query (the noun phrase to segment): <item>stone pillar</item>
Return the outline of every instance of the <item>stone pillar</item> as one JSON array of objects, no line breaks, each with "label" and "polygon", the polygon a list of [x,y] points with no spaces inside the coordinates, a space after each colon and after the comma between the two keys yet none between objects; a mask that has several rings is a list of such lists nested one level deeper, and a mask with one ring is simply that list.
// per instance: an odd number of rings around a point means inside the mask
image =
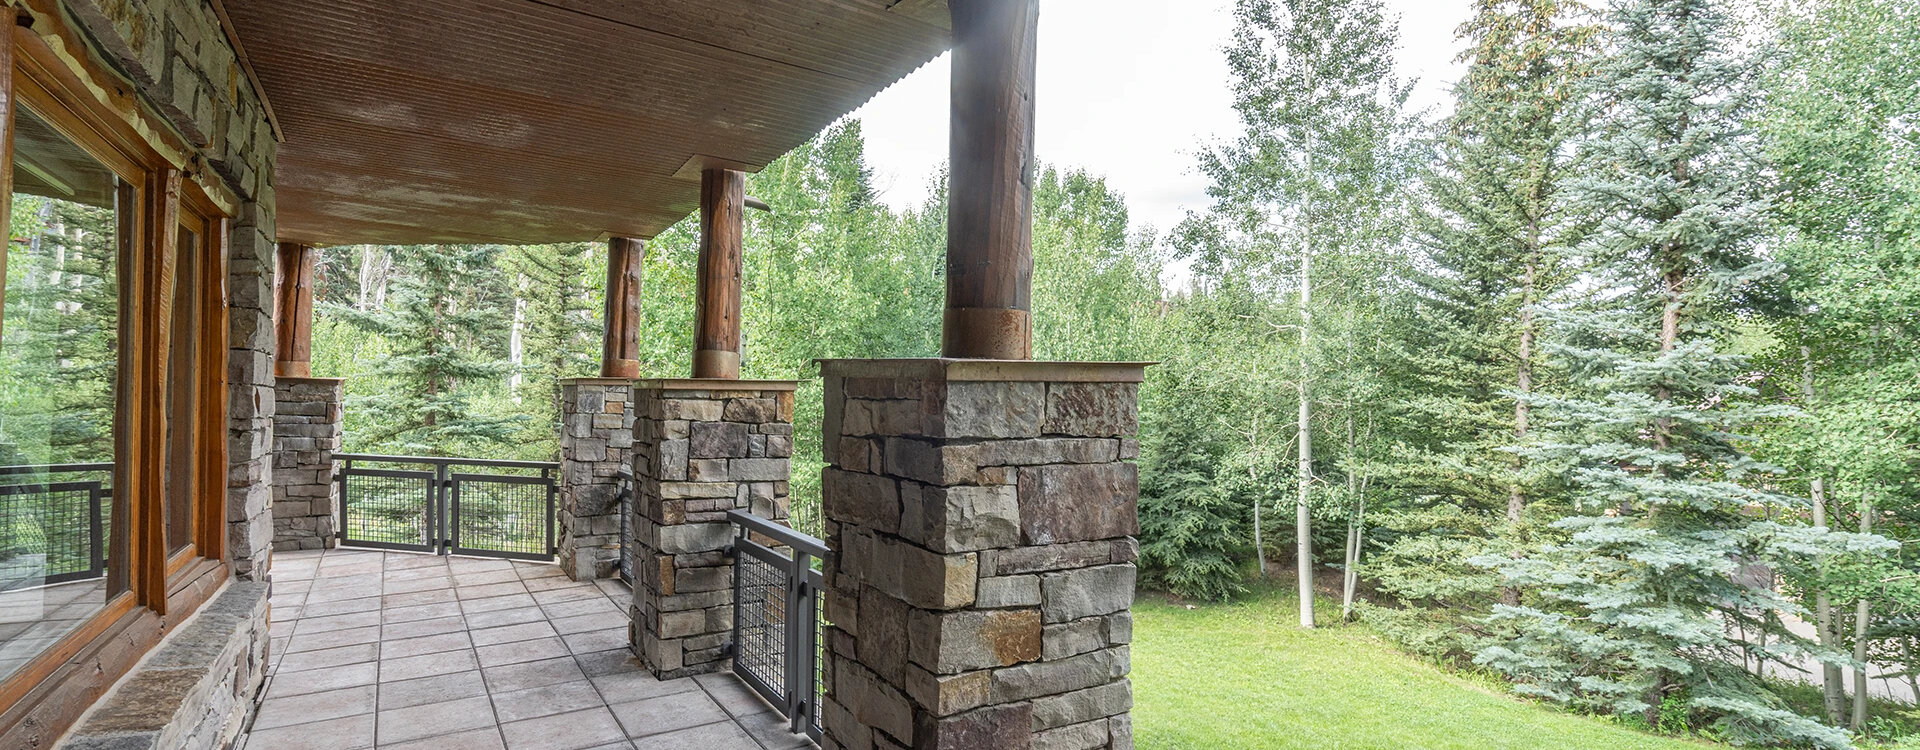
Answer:
[{"label": "stone pillar", "polygon": [[341,446],[344,387],[344,379],[280,377],[276,387],[277,402],[274,419],[273,546],[275,550],[332,548],[335,544],[339,487],[334,459]]},{"label": "stone pillar", "polygon": [[228,374],[228,452],[229,468],[226,509],[228,525],[227,551],[237,577],[249,580],[267,580],[274,529],[271,507],[273,495],[273,423],[276,401],[273,367],[276,339],[272,311],[276,255],[272,206],[247,201],[230,224],[228,249],[229,329]]},{"label": "stone pillar", "polygon": [[787,381],[687,379],[635,381],[633,394],[635,495],[632,518],[635,574],[631,639],[646,668],[662,679],[720,670],[725,667],[732,623],[732,560],[727,551],[733,535],[726,513],[741,508],[773,520],[787,518],[795,382]]},{"label": "stone pillar", "polygon": [[823,363],[825,397],[823,498],[828,555],[825,561],[826,697],[822,713],[827,749],[1131,748],[1129,649],[1137,551],[1137,393],[1145,365],[949,360],[836,360]]},{"label": "stone pillar", "polygon": [[581,379],[561,380],[562,419],[557,554],[561,569],[575,581],[614,577],[618,572],[621,545],[617,473],[630,460],[634,436],[634,411],[630,409],[631,381],[626,379]]}]

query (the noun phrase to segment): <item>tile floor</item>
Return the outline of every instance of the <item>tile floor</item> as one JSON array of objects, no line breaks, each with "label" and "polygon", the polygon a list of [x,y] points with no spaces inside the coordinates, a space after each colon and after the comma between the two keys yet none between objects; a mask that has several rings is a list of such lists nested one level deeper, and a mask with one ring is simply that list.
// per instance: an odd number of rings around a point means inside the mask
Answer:
[{"label": "tile floor", "polygon": [[660,682],[644,672],[626,648],[628,589],[620,582],[573,583],[553,565],[488,559],[346,549],[275,554],[270,679],[245,750],[425,750],[786,750],[813,747],[805,737],[787,733],[785,720],[729,673]]}]

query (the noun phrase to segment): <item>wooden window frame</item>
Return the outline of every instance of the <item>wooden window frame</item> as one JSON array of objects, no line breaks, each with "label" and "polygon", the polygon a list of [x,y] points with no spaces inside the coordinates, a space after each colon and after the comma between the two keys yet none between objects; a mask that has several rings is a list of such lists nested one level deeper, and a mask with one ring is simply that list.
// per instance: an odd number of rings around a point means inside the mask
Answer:
[{"label": "wooden window frame", "polygon": [[[8,22],[0,34],[0,96],[0,220],[10,218],[14,114],[24,106],[121,178],[120,325],[111,550],[106,603],[93,617],[10,676],[0,679],[0,747],[35,736],[44,742],[60,735],[173,628],[205,603],[230,577],[226,548],[228,294],[226,285],[229,217],[219,204],[174,162],[192,151],[179,146],[170,158],[153,144],[180,146],[103,67],[72,51],[86,49],[84,39],[54,14],[37,8],[15,11],[54,27],[43,32]],[[195,366],[187,372],[196,393],[188,476],[195,504],[191,544],[170,556],[166,535],[167,408],[173,292],[176,282],[201,285]],[[175,279],[175,246],[183,216],[204,228],[194,279]],[[0,301],[4,300],[4,254],[0,254]]]}]

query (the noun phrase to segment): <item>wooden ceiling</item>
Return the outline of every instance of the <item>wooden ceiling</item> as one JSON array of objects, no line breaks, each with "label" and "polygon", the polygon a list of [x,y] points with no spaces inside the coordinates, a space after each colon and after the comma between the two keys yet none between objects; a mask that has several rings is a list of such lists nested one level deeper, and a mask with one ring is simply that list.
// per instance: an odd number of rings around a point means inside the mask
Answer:
[{"label": "wooden ceiling", "polygon": [[279,239],[317,244],[524,243],[590,240],[610,236],[652,237],[698,208],[699,165],[708,163],[757,170],[948,48],[945,0],[222,0],[283,132],[276,177]]}]

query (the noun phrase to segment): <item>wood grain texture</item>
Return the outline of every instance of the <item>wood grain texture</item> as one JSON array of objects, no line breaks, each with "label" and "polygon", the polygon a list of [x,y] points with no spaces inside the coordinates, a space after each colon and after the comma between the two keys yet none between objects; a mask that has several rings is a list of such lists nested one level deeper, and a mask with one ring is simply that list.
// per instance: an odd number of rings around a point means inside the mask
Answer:
[{"label": "wood grain texture", "polygon": [[650,238],[698,208],[699,182],[672,176],[690,154],[710,154],[753,169],[767,164],[946,49],[948,30],[924,19],[925,1],[896,12],[884,0],[657,0],[646,2],[604,0],[222,0],[285,133],[276,174],[279,239],[317,244],[370,243],[591,241],[609,236]]},{"label": "wood grain texture", "polygon": [[311,342],[313,311],[314,253],[309,245],[282,242],[277,251],[275,314],[277,345],[275,361],[275,375],[281,377],[311,377]]},{"label": "wood grain texture", "polygon": [[608,241],[608,272],[606,290],[601,378],[636,378],[639,374],[639,336],[642,311],[645,249],[645,243],[639,239],[616,237]]},{"label": "wood grain texture", "polygon": [[742,253],[745,174],[737,170],[709,169],[702,176],[701,239],[697,267],[695,347],[692,378],[738,378],[741,343],[741,327],[743,257]]},{"label": "wood grain texture", "polygon": [[952,69],[946,314],[943,321],[943,353],[951,358],[1019,360],[1031,357],[1032,193],[1038,0],[951,0],[950,9],[955,42]]}]

